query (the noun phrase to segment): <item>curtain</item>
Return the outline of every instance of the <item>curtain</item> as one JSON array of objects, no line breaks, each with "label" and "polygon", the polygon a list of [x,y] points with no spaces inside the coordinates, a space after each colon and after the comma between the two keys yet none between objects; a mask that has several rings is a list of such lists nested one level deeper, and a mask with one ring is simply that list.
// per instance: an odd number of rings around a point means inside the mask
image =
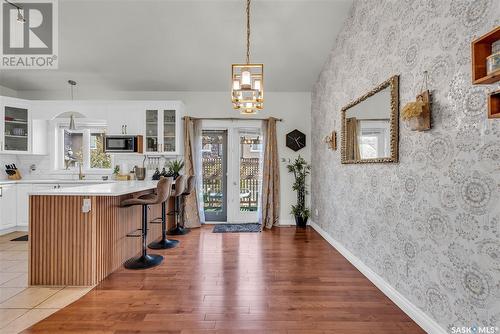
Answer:
[{"label": "curtain", "polygon": [[[202,150],[197,150],[197,142],[198,138],[195,132],[196,122],[189,117],[185,117],[184,126],[184,151],[185,171],[186,175],[197,175],[196,180],[195,191],[186,197],[183,204],[184,206],[184,227],[191,228],[200,227],[201,222],[199,208],[199,191],[200,187],[198,185],[201,181],[201,177],[198,176],[198,170],[201,170],[196,163],[196,152]],[[199,139],[201,144],[201,136]]]},{"label": "curtain", "polygon": [[346,118],[346,150],[348,160],[358,160],[361,158],[358,141],[358,120],[354,117]]},{"label": "curtain", "polygon": [[265,138],[267,120],[262,120],[260,127],[261,131],[260,135],[261,141],[261,149],[259,153],[259,158],[258,167],[259,175],[258,177],[260,182],[258,182],[258,187],[257,210],[257,216],[260,224],[262,225],[262,191],[263,187],[262,183],[263,177],[264,158]]},{"label": "curtain", "polygon": [[276,129],[276,119],[271,117],[264,123],[267,123],[264,130],[264,144],[265,144],[263,168],[263,176],[261,212],[261,219],[262,228],[267,228],[269,229],[278,224],[280,207],[280,187],[279,162]]}]

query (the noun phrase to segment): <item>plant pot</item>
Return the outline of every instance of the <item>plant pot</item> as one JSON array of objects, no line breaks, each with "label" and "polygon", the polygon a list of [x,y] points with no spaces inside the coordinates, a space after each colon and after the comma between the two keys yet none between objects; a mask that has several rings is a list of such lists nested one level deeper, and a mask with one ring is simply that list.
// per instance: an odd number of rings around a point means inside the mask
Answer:
[{"label": "plant pot", "polygon": [[301,216],[295,216],[296,226],[298,227],[305,228],[307,224],[308,218],[305,218],[305,219]]}]

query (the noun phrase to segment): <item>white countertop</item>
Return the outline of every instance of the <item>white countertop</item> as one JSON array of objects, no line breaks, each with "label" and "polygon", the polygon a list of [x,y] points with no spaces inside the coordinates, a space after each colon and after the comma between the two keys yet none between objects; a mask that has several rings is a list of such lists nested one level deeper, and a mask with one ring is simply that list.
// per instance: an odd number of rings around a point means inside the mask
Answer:
[{"label": "white countertop", "polygon": [[96,184],[113,183],[117,181],[111,179],[104,181],[101,179],[86,179],[82,180],[62,179],[32,179],[10,180],[0,180],[0,185],[5,184],[81,184]]},{"label": "white countertop", "polygon": [[45,195],[68,196],[119,196],[132,193],[155,189],[158,181],[114,181],[116,182],[97,184],[85,185],[73,187],[43,190],[29,192],[30,195]]}]

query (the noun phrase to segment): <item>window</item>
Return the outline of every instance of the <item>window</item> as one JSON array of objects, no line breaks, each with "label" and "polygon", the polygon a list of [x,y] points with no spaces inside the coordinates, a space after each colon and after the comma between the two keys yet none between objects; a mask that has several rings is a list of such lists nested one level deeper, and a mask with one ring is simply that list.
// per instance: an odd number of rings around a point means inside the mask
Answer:
[{"label": "window", "polygon": [[255,143],[251,144],[250,148],[250,152],[262,152],[262,143]]},{"label": "window", "polygon": [[55,168],[69,170],[78,168],[81,162],[84,170],[112,169],[112,157],[108,154],[104,152],[104,128],[90,128],[74,130],[70,130],[65,127],[60,127],[59,130],[62,138],[61,143],[62,149],[59,150],[60,154]]},{"label": "window", "polygon": [[388,157],[390,154],[389,131],[389,126],[388,121],[365,121],[360,124],[359,142],[361,158],[366,159],[382,157]]},{"label": "window", "polygon": [[110,169],[112,165],[111,156],[104,152],[104,133],[90,133],[90,168]]},{"label": "window", "polygon": [[80,132],[64,130],[64,157],[63,155],[64,165],[65,169],[69,169],[77,167],[77,163],[80,161],[83,161],[83,150],[84,152],[83,143],[83,132]]}]

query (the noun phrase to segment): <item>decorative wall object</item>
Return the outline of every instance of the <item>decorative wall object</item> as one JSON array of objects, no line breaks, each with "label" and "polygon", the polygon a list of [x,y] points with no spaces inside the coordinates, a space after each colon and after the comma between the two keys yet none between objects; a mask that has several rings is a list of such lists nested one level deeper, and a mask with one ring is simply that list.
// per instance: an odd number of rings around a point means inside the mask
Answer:
[{"label": "decorative wall object", "polygon": [[428,72],[424,70],[424,77],[421,90],[420,88],[421,93],[417,95],[415,101],[410,102],[405,105],[402,109],[401,113],[402,115],[402,119],[407,121],[409,126],[411,130],[416,131],[425,131],[431,129],[431,100],[430,93],[428,89]]},{"label": "decorative wall object", "polygon": [[306,135],[300,131],[296,129],[286,134],[286,146],[291,149],[295,151],[297,151],[305,147],[306,145]]},{"label": "decorative wall object", "polygon": [[392,76],[363,95],[349,103],[341,109],[342,126],[341,127],[341,161],[344,164],[363,163],[381,163],[390,162],[394,163],[398,162],[399,126],[399,80],[398,76]]},{"label": "decorative wall object", "polygon": [[[487,86],[471,85],[470,42],[500,24],[500,2],[492,0],[462,1],[423,1],[361,0],[356,1],[312,92],[312,213],[311,219],[405,297],[449,332],[453,326],[500,326],[500,140],[500,121],[487,119],[487,91],[500,89],[499,83]],[[331,152],[323,143],[325,133],[341,130],[335,124],[340,108],[394,73],[400,73],[400,97],[403,102],[413,99],[421,83],[422,70],[429,70],[429,88],[432,92],[433,128],[426,132],[411,131],[403,121],[400,127],[399,164],[368,164],[348,166],[340,164],[340,152]]]},{"label": "decorative wall object", "polygon": [[500,90],[498,90],[488,94],[488,118],[500,118]]},{"label": "decorative wall object", "polygon": [[498,47],[496,43],[500,40],[500,26],[497,26],[496,28],[473,41],[471,46],[472,50],[472,72],[474,84],[489,84],[497,82],[500,80],[500,53],[496,50]]},{"label": "decorative wall object", "polygon": [[336,149],[337,151],[337,135],[336,131],[332,131],[331,134],[325,137],[325,143],[327,143],[329,148],[330,149],[335,151]]}]

